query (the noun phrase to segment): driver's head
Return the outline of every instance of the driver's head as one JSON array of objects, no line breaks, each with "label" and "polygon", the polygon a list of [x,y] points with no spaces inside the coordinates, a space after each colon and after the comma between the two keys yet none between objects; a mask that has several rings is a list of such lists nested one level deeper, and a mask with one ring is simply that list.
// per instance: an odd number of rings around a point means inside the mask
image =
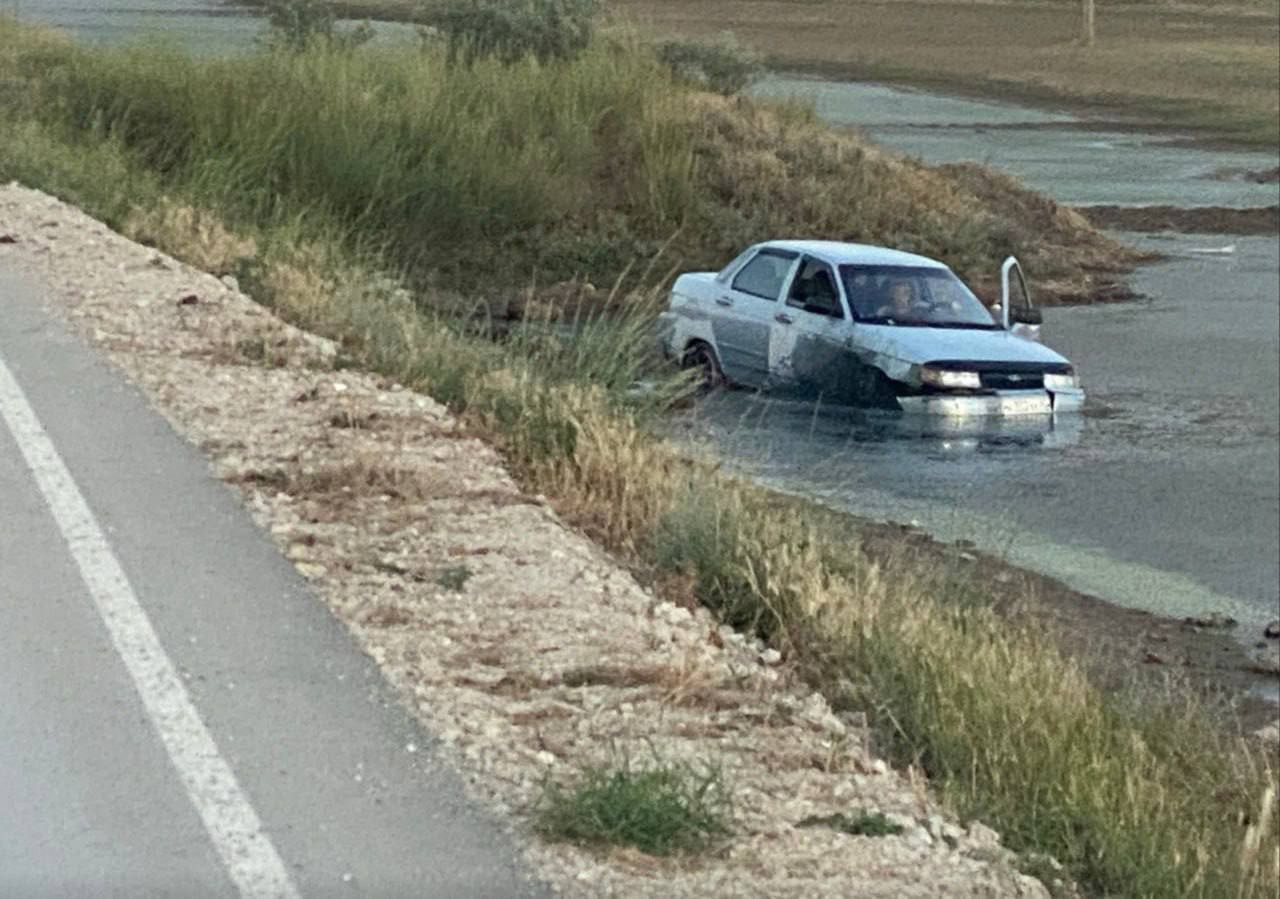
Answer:
[{"label": "driver's head", "polygon": [[899,281],[892,286],[890,293],[891,304],[896,312],[904,312],[909,310],[912,304],[913,294],[912,288],[909,282],[903,281]]}]

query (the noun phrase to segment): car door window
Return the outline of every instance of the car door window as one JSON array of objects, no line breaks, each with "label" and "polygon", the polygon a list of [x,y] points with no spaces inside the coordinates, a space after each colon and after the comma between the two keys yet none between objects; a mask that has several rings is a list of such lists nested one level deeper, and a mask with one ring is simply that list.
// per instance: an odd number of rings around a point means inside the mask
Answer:
[{"label": "car door window", "polygon": [[753,246],[745,250],[736,257],[722,269],[716,276],[715,280],[723,284],[728,282],[731,277],[756,250],[757,248]]},{"label": "car door window", "polygon": [[745,265],[733,280],[732,289],[766,300],[776,301],[781,294],[782,288],[796,255],[777,250],[765,249]]},{"label": "car door window", "polygon": [[787,305],[814,314],[841,320],[844,316],[832,268],[820,261],[806,257],[788,293]]}]

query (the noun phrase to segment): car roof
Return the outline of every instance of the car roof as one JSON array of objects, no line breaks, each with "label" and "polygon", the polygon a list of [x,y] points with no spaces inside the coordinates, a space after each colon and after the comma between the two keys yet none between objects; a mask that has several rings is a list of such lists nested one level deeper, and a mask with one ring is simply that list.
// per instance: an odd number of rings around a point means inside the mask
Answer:
[{"label": "car roof", "polygon": [[761,248],[773,248],[811,255],[834,265],[848,264],[861,265],[897,265],[948,268],[945,264],[927,257],[883,247],[862,244],[816,240],[772,240],[760,244]]}]

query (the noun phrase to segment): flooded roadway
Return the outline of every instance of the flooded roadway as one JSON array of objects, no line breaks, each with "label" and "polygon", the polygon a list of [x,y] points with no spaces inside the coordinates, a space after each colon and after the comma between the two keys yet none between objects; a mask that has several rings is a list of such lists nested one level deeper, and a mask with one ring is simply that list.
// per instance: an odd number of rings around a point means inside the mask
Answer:
[{"label": "flooded roadway", "polygon": [[[716,396],[673,426],[682,440],[709,446],[730,464],[772,484],[872,518],[918,522],[942,538],[965,538],[1111,601],[1176,615],[1217,610],[1242,620],[1244,634],[1278,613],[1280,572],[1280,245],[1275,238],[1130,236],[1173,257],[1137,273],[1135,287],[1152,298],[1149,303],[1046,311],[1045,340],[1078,363],[1090,394],[1090,414],[1058,423],[942,434],[905,422],[773,402],[738,392]],[[1223,170],[1260,170],[1277,165],[1274,154],[1209,151],[1181,146],[1170,138],[1112,130],[1090,131],[1071,115],[869,85],[840,84],[778,77],[762,83],[757,94],[807,96],[830,122],[857,126],[877,141],[930,162],[979,161],[1003,169],[1065,203],[1257,206],[1280,201],[1280,186],[1214,177]],[[118,5],[87,0],[0,0],[0,8],[66,28],[87,41],[115,43],[158,33],[201,52],[249,48],[263,23],[236,5],[194,0],[123,0]],[[1231,245],[1233,253],[1194,253]]]}]

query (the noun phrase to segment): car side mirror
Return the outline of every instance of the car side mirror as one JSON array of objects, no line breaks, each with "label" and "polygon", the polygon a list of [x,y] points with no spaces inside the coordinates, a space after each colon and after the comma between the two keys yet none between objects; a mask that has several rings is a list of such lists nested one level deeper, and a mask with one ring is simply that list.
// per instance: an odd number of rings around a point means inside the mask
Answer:
[{"label": "car side mirror", "polygon": [[1010,320],[1012,324],[1042,325],[1044,316],[1039,308],[1020,306],[1016,306],[1009,310]]}]

